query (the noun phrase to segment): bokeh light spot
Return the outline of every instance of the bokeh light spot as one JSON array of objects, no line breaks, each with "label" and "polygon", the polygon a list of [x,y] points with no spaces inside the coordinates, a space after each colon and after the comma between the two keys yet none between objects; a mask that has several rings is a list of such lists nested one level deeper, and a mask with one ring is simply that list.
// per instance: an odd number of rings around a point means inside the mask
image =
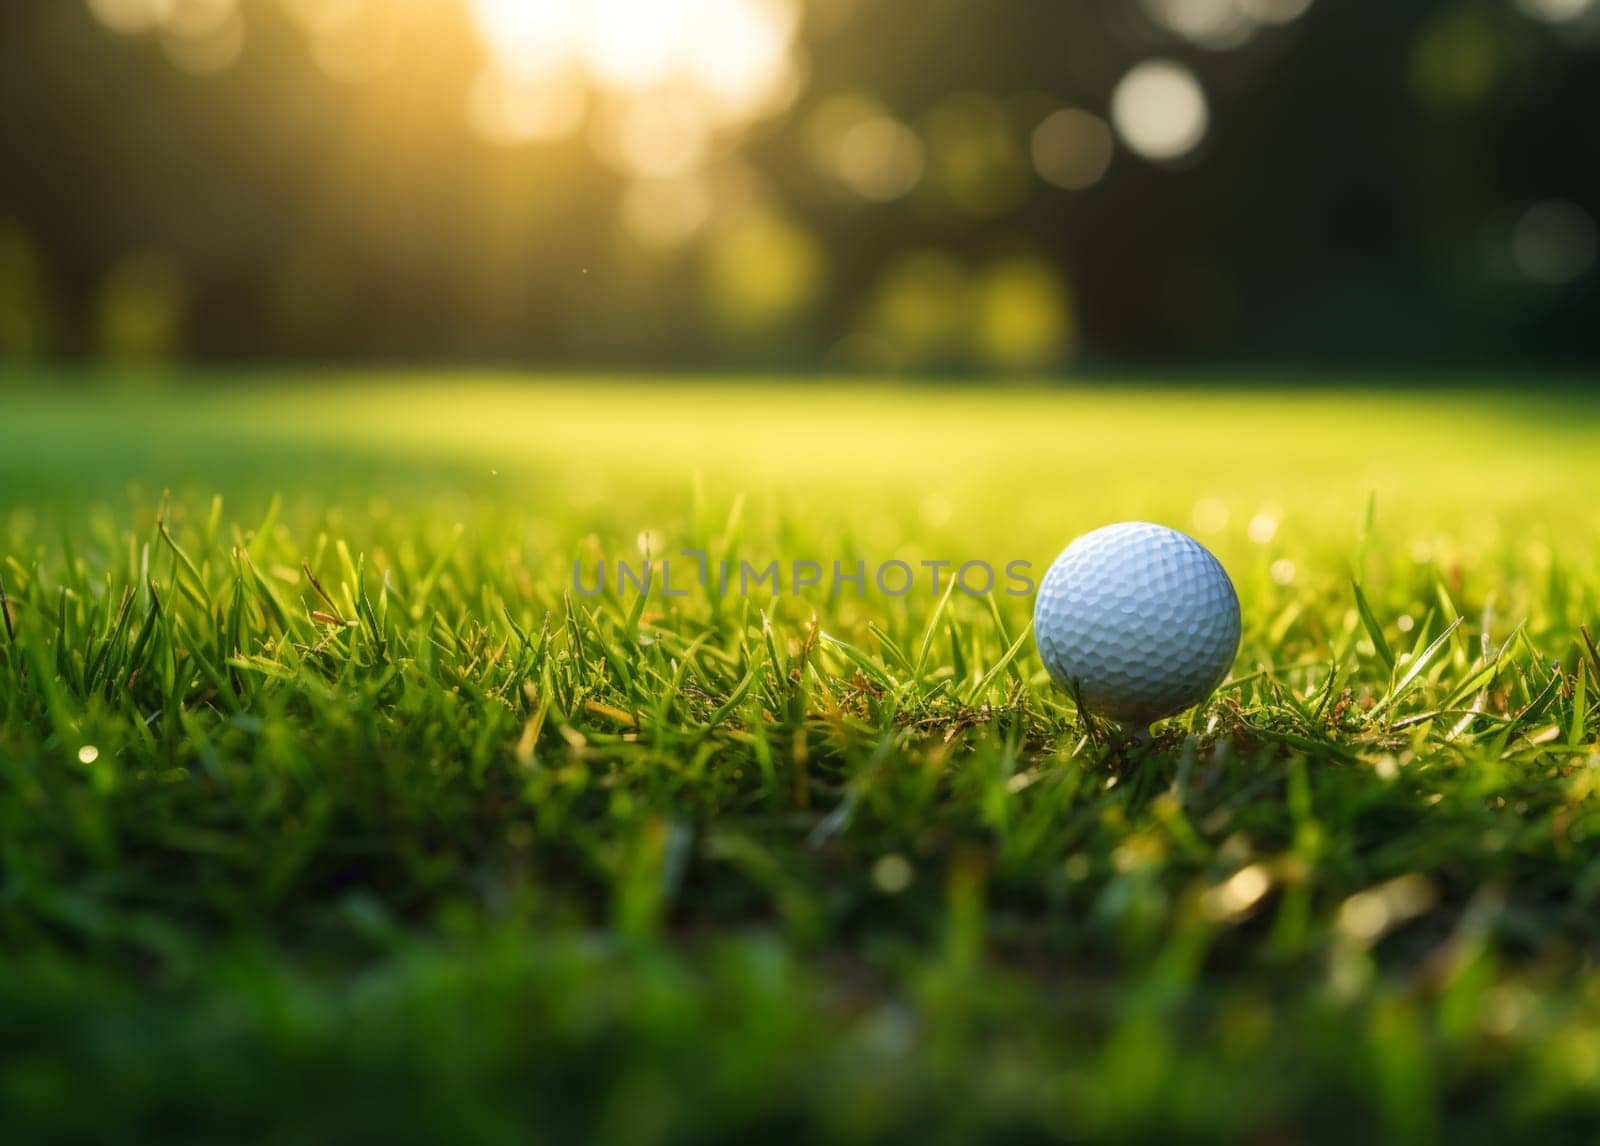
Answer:
[{"label": "bokeh light spot", "polygon": [[238,0],[167,0],[170,10],[164,24],[166,30],[180,37],[195,39],[202,39],[218,33],[238,16]]},{"label": "bokeh light spot", "polygon": [[680,20],[696,6],[679,0],[589,0],[585,30],[584,50],[586,61],[600,83],[635,89],[648,88],[666,80],[673,70],[680,45]]},{"label": "bokeh light spot", "polygon": [[1056,363],[1068,348],[1072,334],[1072,316],[1067,290],[1056,270],[1049,263],[1034,258],[1019,258],[998,264],[983,275],[977,287],[976,345],[983,360],[999,368],[1017,370],[1042,368]]},{"label": "bokeh light spot", "polygon": [[1143,6],[1148,15],[1160,25],[1199,46],[1214,50],[1225,50],[1241,46],[1249,40],[1255,28],[1254,23],[1234,0],[1144,0]]},{"label": "bokeh light spot", "polygon": [[804,125],[804,142],[810,161],[819,172],[830,178],[839,178],[838,160],[843,141],[856,126],[875,118],[889,116],[887,110],[875,100],[861,94],[845,94],[831,97],[821,102],[808,116]]},{"label": "bokeh light spot", "polygon": [[751,207],[716,229],[707,252],[706,272],[712,299],[720,315],[733,326],[758,329],[775,326],[806,308],[820,292],[826,268],[822,251],[811,233],[767,208]]},{"label": "bokeh light spot", "polygon": [[1566,201],[1552,200],[1536,204],[1523,213],[1514,226],[1512,234],[1512,250],[1514,261],[1521,272],[1534,281],[1554,286],[1562,286],[1577,280],[1594,266],[1597,253],[1597,229],[1593,217],[1580,206]]},{"label": "bokeh light spot", "polygon": [[1136,66],[1119,81],[1112,96],[1112,118],[1118,134],[1129,148],[1146,159],[1157,161],[1171,161],[1183,158],[1195,149],[1205,137],[1210,122],[1204,91],[1189,69],[1172,61],[1152,60]]},{"label": "bokeh light spot", "polygon": [[570,136],[581,124],[587,100],[585,89],[570,70],[553,70],[540,75],[529,73],[509,73],[490,68],[482,72],[473,83],[468,95],[469,122],[476,134],[488,142],[505,145],[552,141]]},{"label": "bokeh light spot", "polygon": [[963,344],[971,312],[968,276],[952,257],[940,251],[918,250],[901,256],[888,267],[877,287],[868,314],[872,334],[895,366],[924,366],[946,363]]},{"label": "bokeh light spot", "polygon": [[215,75],[226,71],[236,63],[242,54],[245,41],[245,26],[243,17],[232,0],[181,0],[165,28],[163,48],[169,60],[182,71],[199,76]]},{"label": "bokeh light spot", "polygon": [[385,71],[393,60],[398,40],[397,13],[394,7],[379,0],[340,0],[310,10],[311,49],[314,62],[331,78],[342,83],[359,84],[375,79]]},{"label": "bokeh light spot", "polygon": [[625,174],[661,179],[685,175],[705,165],[716,146],[783,110],[798,96],[805,79],[804,56],[797,43],[799,8],[796,0],[471,0],[468,11],[493,73],[518,79],[506,90],[541,90],[553,75],[580,89],[576,97],[563,90],[550,113],[531,106],[509,116],[492,95],[468,103],[480,135],[501,141],[562,136],[580,123],[585,110],[573,110],[578,99],[595,111],[590,135],[602,159]]},{"label": "bokeh light spot", "polygon": [[896,895],[908,889],[914,878],[914,870],[909,862],[902,855],[890,854],[882,857],[874,863],[872,870],[872,881],[880,892],[889,895]]},{"label": "bokeh light spot", "polygon": [[911,128],[889,116],[874,116],[853,125],[840,140],[837,161],[838,176],[857,195],[876,202],[888,202],[908,194],[921,179],[925,165],[925,151],[921,140]]},{"label": "bokeh light spot", "polygon": [[687,175],[701,168],[709,158],[713,142],[713,129],[701,104],[686,93],[677,92],[633,100],[619,111],[608,131],[603,130],[598,140],[602,156],[624,171],[641,176],[664,178]]},{"label": "bokeh light spot", "polygon": [[188,299],[188,287],[180,264],[163,252],[147,251],[131,254],[115,264],[105,276],[99,294],[97,313],[100,350],[109,360],[150,362],[168,359],[181,350]]},{"label": "bokeh light spot", "polygon": [[700,0],[703,11],[684,34],[683,64],[705,90],[739,117],[775,113],[795,94],[795,81],[801,63],[794,45],[800,14],[791,0]]},{"label": "bokeh light spot", "polygon": [[1262,864],[1251,864],[1237,872],[1227,880],[1205,893],[1201,899],[1201,908],[1215,922],[1231,922],[1240,919],[1264,897],[1272,886],[1271,874]]},{"label": "bokeh light spot", "polygon": [[537,0],[470,0],[469,11],[479,36],[495,64],[501,69],[512,74],[538,74],[561,68],[568,63],[581,33],[578,6]]},{"label": "bokeh light spot", "polygon": [[1083,110],[1068,108],[1054,112],[1039,125],[1032,137],[1032,156],[1035,168],[1044,181],[1067,190],[1083,190],[1099,182],[1109,169],[1113,157],[1114,145],[1111,129],[1101,118]]},{"label": "bokeh light spot", "polygon": [[1488,15],[1476,8],[1445,9],[1426,26],[1415,47],[1413,66],[1413,81],[1420,99],[1433,108],[1472,110],[1488,104],[1507,67],[1507,47],[1502,38],[1502,30]]},{"label": "bokeh light spot", "polygon": [[1541,21],[1554,24],[1568,23],[1583,17],[1593,9],[1595,0],[1515,0],[1517,7],[1528,16]]},{"label": "bokeh light spot", "polygon": [[691,178],[643,179],[633,182],[625,192],[622,204],[623,223],[632,237],[647,246],[659,249],[680,247],[700,232],[710,220],[713,204],[712,193],[701,179]]},{"label": "bokeh light spot", "polygon": [[1251,19],[1264,24],[1288,24],[1300,18],[1310,9],[1313,0],[1236,0],[1239,10]]},{"label": "bokeh light spot", "polygon": [[88,0],[88,6],[92,15],[109,30],[124,34],[134,34],[151,30],[162,26],[170,16],[174,7],[174,0]]},{"label": "bokeh light spot", "polygon": [[1247,528],[1247,535],[1252,542],[1259,545],[1265,545],[1271,542],[1277,533],[1279,522],[1279,514],[1274,509],[1263,509],[1252,517]]},{"label": "bokeh light spot", "polygon": [[1001,104],[992,97],[975,91],[948,97],[926,117],[924,135],[928,147],[930,172],[945,201],[966,215],[983,218],[999,217],[1013,209],[1027,196],[1032,167],[1021,145],[1022,136]]}]

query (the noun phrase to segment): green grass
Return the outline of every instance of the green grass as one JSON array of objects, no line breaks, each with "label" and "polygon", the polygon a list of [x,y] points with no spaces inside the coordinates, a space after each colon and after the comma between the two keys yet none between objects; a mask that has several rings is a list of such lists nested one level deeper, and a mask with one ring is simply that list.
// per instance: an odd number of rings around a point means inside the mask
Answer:
[{"label": "green grass", "polygon": [[[5,391],[0,436],[0,565],[9,622],[0,630],[0,1118],[11,1140],[1001,1141],[1592,1142],[1600,1122],[1600,667],[1580,628],[1600,633],[1600,403],[1570,394],[951,390],[430,380],[228,385],[214,378],[178,388],[41,383]],[[1032,560],[1036,572],[1077,532],[1122,517],[1160,520],[1198,534],[1233,573],[1246,629],[1234,676],[1203,708],[1162,725],[1150,751],[1113,752],[1046,680],[1026,636],[1030,599],[933,595],[574,596],[573,562],[700,549],[736,560]]]}]

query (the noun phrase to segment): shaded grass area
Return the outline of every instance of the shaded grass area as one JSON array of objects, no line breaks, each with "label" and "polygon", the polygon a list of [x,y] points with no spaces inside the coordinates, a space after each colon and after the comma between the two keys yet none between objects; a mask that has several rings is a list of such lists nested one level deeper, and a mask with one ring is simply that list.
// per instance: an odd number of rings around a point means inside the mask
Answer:
[{"label": "shaded grass area", "polygon": [[[0,635],[0,1105],[27,1137],[295,1139],[844,1140],[1589,1141],[1600,1116],[1596,658],[1583,636],[1600,618],[1597,409],[1570,395],[1128,394],[575,385],[526,388],[471,380],[274,388],[24,389],[9,402],[0,472],[0,565],[8,623]],[[1131,516],[1187,528],[1218,552],[1241,590],[1246,634],[1233,677],[1205,707],[1165,725],[1150,751],[1114,751],[1045,680],[1028,641],[1029,598],[935,593],[575,594],[572,564],[702,549],[712,559],[1045,562],[1078,531]]]}]

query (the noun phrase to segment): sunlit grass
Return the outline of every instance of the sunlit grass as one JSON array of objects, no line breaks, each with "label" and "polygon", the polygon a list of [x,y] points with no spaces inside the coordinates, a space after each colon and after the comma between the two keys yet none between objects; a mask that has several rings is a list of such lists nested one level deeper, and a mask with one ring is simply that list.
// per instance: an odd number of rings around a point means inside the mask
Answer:
[{"label": "sunlit grass", "polygon": [[[20,1053],[0,1070],[0,1095],[21,1126],[59,1133],[263,1137],[307,1125],[337,1136],[603,1137],[673,1141],[756,1135],[854,1138],[1141,1137],[1330,1141],[1579,1134],[1600,1111],[1600,980],[1592,974],[1597,705],[1600,534],[1594,408],[1564,394],[949,389],[416,380],[316,386],[17,390],[7,396],[7,449],[0,459],[0,562],[9,619],[0,636],[0,1024]],[[1030,600],[936,595],[576,596],[572,564],[694,549],[736,560],[1047,560],[1078,531],[1128,516],[1165,521],[1204,539],[1231,569],[1244,606],[1245,639],[1230,683],[1133,757],[1110,750],[1046,681],[1026,637]]]}]

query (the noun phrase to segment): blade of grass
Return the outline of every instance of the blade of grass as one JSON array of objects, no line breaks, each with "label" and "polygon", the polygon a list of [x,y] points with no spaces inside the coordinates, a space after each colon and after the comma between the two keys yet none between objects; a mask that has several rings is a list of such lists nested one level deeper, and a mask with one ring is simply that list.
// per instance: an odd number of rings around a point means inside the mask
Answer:
[{"label": "blade of grass", "polygon": [[327,606],[330,613],[335,619],[337,624],[341,626],[346,624],[341,610],[337,604],[312,571],[311,566],[306,560],[302,559],[301,568],[308,582],[316,594]]},{"label": "blade of grass", "polygon": [[1391,708],[1410,688],[1422,673],[1448,643],[1461,623],[1459,617],[1425,649],[1423,653],[1412,660],[1404,674],[1383,699],[1376,704],[1369,714],[1369,719],[1374,718]]},{"label": "blade of grass", "polygon": [[957,578],[953,575],[927,623],[919,647],[915,665],[915,676],[920,680],[922,676],[936,635],[940,630],[940,624],[949,601],[957,586]]},{"label": "blade of grass", "polygon": [[1558,694],[1563,680],[1559,675],[1554,675],[1547,683],[1540,692],[1532,697],[1522,710],[1509,719],[1503,731],[1500,743],[1504,746],[1508,746],[1513,738],[1545,713]]},{"label": "blade of grass", "polygon": [[1003,674],[1008,671],[1032,634],[1031,622],[1010,646],[1000,659],[983,675],[967,693],[968,699],[974,702],[981,698],[991,685]]},{"label": "blade of grass", "polygon": [[240,548],[235,551],[241,564],[247,569],[262,598],[266,601],[273,618],[280,630],[288,631],[290,627],[289,614],[288,610],[278,593],[276,587],[272,585],[256,566],[247,549]]},{"label": "blade of grass", "polygon": [[639,624],[648,602],[654,575],[654,563],[647,558],[644,564],[644,583],[639,589],[633,603],[627,612],[624,623],[624,629],[631,643],[637,643]]},{"label": "blade of grass", "polygon": [[1586,731],[1589,700],[1588,691],[1588,665],[1581,660],[1577,668],[1567,742],[1569,747],[1576,748],[1582,744]]},{"label": "blade of grass", "polygon": [[[175,555],[184,571],[188,574],[196,593],[195,602],[203,607],[209,606],[204,577],[196,564],[186,551],[171,534],[164,519],[158,522],[158,532],[163,541]],[[179,585],[182,590],[181,579]]]},{"label": "blade of grass", "polygon": [[16,643],[16,639],[11,612],[10,603],[6,593],[3,575],[0,575],[0,620],[3,620],[4,629],[10,644],[14,647]]},{"label": "blade of grass", "polygon": [[853,645],[822,631],[820,638],[841,652],[845,658],[862,670],[864,674],[885,689],[891,691],[897,691],[898,685],[867,653]]},{"label": "blade of grass", "polygon": [[764,664],[756,663],[734,688],[722,705],[715,710],[696,735],[696,742],[702,740],[720,725],[745,699],[767,668]]},{"label": "blade of grass", "polygon": [[1590,662],[1595,672],[1600,675],[1600,651],[1586,624],[1580,624],[1579,630],[1590,657]]},{"label": "blade of grass", "polygon": [[1370,545],[1374,534],[1376,506],[1376,489],[1371,489],[1368,494],[1359,539],[1356,568],[1356,580],[1365,580],[1366,569]]},{"label": "blade of grass", "polygon": [[1395,658],[1363,590],[1360,581],[1354,579],[1352,583],[1358,614],[1378,656],[1392,673],[1395,667]]}]

